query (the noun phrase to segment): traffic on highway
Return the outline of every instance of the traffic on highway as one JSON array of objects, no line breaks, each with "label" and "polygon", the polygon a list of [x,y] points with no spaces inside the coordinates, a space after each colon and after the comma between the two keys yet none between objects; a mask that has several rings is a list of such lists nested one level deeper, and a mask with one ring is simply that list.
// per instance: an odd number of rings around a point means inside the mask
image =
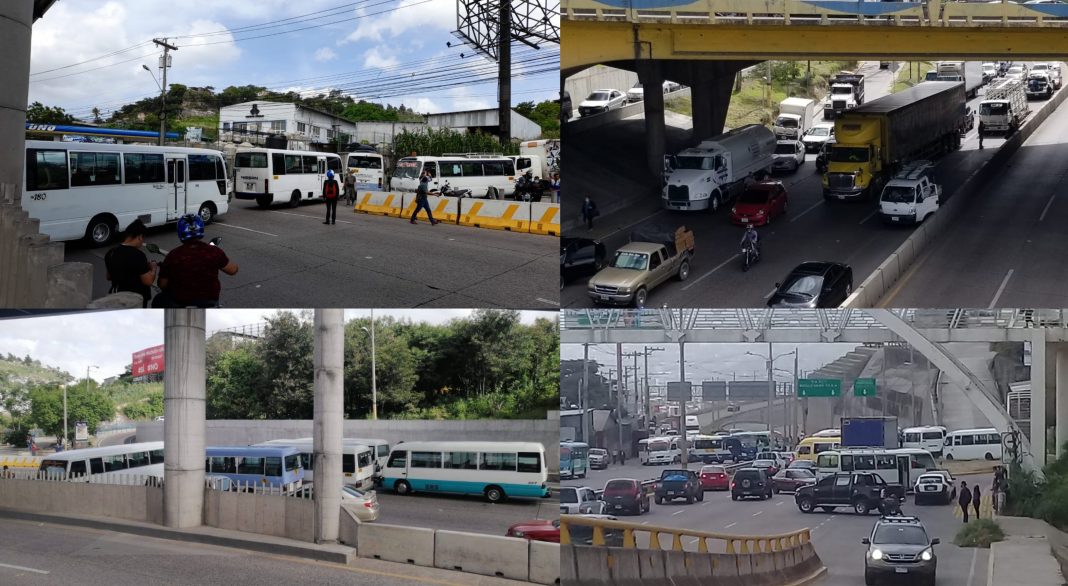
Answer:
[{"label": "traffic on highway", "polygon": [[[772,126],[746,125],[667,156],[662,184],[635,186],[645,197],[609,218],[598,218],[591,230],[566,230],[562,244],[561,306],[570,308],[602,305],[721,307],[762,306],[837,307],[926,219],[933,216],[1031,115],[1061,89],[1061,64],[944,62],[934,65],[924,82],[891,94],[898,68],[863,61],[854,73],[833,77],[831,97],[821,106],[812,99],[787,98]],[[594,161],[601,140],[612,140],[598,164],[623,175],[622,165],[643,165],[642,121],[628,118],[569,138],[580,157]],[[976,263],[959,263],[959,240],[941,243],[938,266],[956,261],[956,271],[980,271],[987,253],[1002,257],[1015,253],[1002,249],[990,251],[970,222],[956,221],[953,229],[968,233]],[[942,291],[947,304],[959,304],[954,280],[925,278],[910,285],[912,293],[887,302],[928,306],[927,287]],[[1057,151],[1056,124],[1064,114],[1059,111],[1040,130],[1045,149],[1023,149],[1015,158],[1032,158]],[[1054,205],[1054,197],[1030,198],[1025,204],[1005,193],[1006,188],[987,197],[1005,198],[1006,206]],[[983,307],[992,302],[1001,279],[982,274],[982,285]],[[589,197],[604,202],[617,198],[612,185],[601,181]],[[1002,219],[984,206],[969,206],[969,214],[992,224]],[[1012,281],[1023,298],[1026,280],[1017,276]],[[1035,303],[1048,304],[1056,298],[1045,290]],[[1042,235],[1057,228],[1054,221],[1036,227]],[[682,130],[669,127],[669,142],[677,142]],[[1018,273],[1030,270],[1006,259],[1005,265]],[[1015,165],[997,178],[1007,180],[1020,166]],[[1060,175],[1046,172],[1038,180],[1054,180]],[[1028,181],[1012,182],[1027,192]],[[1014,236],[1031,231],[1020,226]],[[680,118],[672,112],[669,125]]]}]

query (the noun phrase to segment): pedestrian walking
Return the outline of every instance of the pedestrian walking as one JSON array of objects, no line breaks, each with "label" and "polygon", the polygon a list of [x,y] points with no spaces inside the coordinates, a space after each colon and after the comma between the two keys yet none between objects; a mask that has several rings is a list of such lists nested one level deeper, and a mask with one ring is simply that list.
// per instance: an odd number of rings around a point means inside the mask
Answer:
[{"label": "pedestrian walking", "polygon": [[553,203],[560,203],[560,177],[559,173],[553,173],[552,178],[550,185],[553,196]]},{"label": "pedestrian walking", "polygon": [[975,511],[975,515],[976,519],[980,519],[980,512],[981,496],[979,484],[980,483],[976,482],[973,487],[972,505]]},{"label": "pedestrian walking", "polygon": [[338,200],[340,193],[340,186],[335,178],[332,170],[327,170],[327,178],[323,185],[323,194],[326,205],[326,220],[322,223],[331,225],[336,224],[336,213]]},{"label": "pedestrian walking", "polygon": [[428,199],[429,183],[430,177],[425,171],[420,178],[420,183],[416,192],[416,206],[410,218],[410,223],[415,224],[418,213],[421,209],[425,209],[427,215],[432,225],[440,223],[434,219],[432,215]]},{"label": "pedestrian walking", "polygon": [[966,481],[962,480],[958,498],[958,503],[961,509],[964,523],[968,523],[969,517],[969,505],[971,504],[972,494],[971,490],[967,486]]},{"label": "pedestrian walking", "polygon": [[347,172],[344,181],[344,188],[345,196],[347,199],[347,204],[350,206],[354,205],[356,197],[355,184],[356,179],[354,173]]},{"label": "pedestrian walking", "polygon": [[978,126],[978,131],[979,149],[982,150],[983,148],[983,141],[985,126],[981,119]]},{"label": "pedestrian walking", "polygon": [[1004,514],[1004,510],[1007,499],[1008,489],[1008,482],[1007,475],[1003,470],[996,489],[995,496],[995,504],[996,510],[999,515]]},{"label": "pedestrian walking", "polygon": [[593,218],[600,214],[595,203],[591,198],[587,196],[582,207],[582,217],[587,226],[589,231],[592,231],[593,227]]}]

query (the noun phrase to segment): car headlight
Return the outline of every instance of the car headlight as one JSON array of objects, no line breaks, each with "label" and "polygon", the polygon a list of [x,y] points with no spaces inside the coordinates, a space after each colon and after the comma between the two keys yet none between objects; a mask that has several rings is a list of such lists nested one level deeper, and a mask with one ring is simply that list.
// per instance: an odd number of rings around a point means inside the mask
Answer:
[{"label": "car headlight", "polygon": [[517,538],[521,538],[525,537],[525,533],[521,531],[513,531],[512,536]]},{"label": "car headlight", "polygon": [[931,549],[925,549],[921,554],[921,559],[925,561],[929,561],[933,558],[933,554]]},{"label": "car headlight", "polygon": [[620,287],[616,290],[620,293],[627,294],[631,292],[631,288],[629,287]]},{"label": "car headlight", "polygon": [[875,560],[881,560],[883,557],[883,553],[878,549],[873,549],[870,553],[870,557]]}]

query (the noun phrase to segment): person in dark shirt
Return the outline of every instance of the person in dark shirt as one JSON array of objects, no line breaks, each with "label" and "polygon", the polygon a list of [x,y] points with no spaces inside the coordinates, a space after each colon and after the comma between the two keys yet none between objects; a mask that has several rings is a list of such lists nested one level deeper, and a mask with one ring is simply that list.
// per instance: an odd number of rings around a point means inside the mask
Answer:
[{"label": "person in dark shirt", "polygon": [[333,170],[329,170],[323,185],[323,194],[326,205],[326,220],[322,223],[332,225],[336,224],[336,215],[337,205],[339,197],[340,187],[334,176]]},{"label": "person in dark shirt", "polygon": [[123,242],[107,252],[104,258],[108,279],[112,284],[109,293],[124,291],[140,294],[143,298],[143,307],[147,307],[151,296],[151,285],[156,277],[157,263],[149,261],[141,249],[144,244],[146,229],[141,220],[135,219],[127,227],[123,234]]},{"label": "person in dark shirt", "polygon": [[198,215],[190,214],[179,219],[178,228],[181,245],[168,253],[160,270],[159,285],[163,292],[157,299],[165,295],[167,299],[158,306],[165,307],[169,306],[185,307],[217,307],[221,288],[218,276],[220,270],[229,275],[238,273],[238,265],[230,260],[219,247],[203,242],[204,230],[203,220]]},{"label": "person in dark shirt", "polygon": [[428,173],[424,172],[421,176],[419,185],[416,192],[416,206],[410,218],[410,223],[415,224],[417,216],[420,210],[425,210],[428,217],[432,225],[436,225],[439,222],[433,218],[428,200],[429,184],[430,177]]}]

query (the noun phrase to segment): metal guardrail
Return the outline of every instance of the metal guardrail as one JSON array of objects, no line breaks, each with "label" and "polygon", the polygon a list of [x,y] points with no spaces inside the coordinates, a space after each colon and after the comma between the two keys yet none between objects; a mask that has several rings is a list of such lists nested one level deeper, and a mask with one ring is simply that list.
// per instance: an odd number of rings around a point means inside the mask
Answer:
[{"label": "metal guardrail", "polygon": [[[682,537],[698,539],[698,553],[711,553],[708,541],[713,540],[722,542],[724,553],[731,554],[768,553],[796,548],[811,541],[810,529],[806,528],[792,532],[770,536],[732,535],[685,529],[640,524],[569,515],[560,516],[560,543],[565,546],[571,544],[571,526],[592,527],[592,546],[606,546],[605,529],[612,529],[623,531],[623,549],[638,549],[635,533],[647,533],[649,538],[648,549],[659,550],[683,551]],[[671,536],[671,548],[661,547],[660,535]]]}]

